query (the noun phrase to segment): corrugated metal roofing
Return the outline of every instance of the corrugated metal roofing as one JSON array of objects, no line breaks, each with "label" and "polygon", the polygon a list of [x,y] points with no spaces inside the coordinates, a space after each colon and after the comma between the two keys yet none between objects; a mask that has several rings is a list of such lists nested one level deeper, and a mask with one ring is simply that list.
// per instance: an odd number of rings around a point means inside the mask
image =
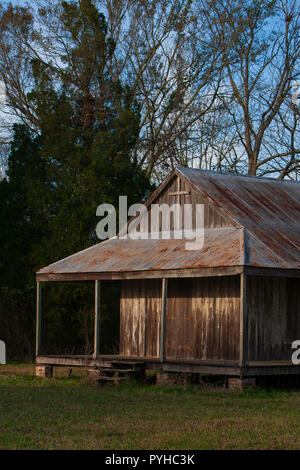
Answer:
[{"label": "corrugated metal roofing", "polygon": [[177,174],[208,199],[222,213],[235,221],[238,227],[206,230],[204,247],[200,250],[185,250],[185,240],[128,240],[110,239],[68,257],[40,270],[37,274],[92,273],[143,271],[150,270],[189,269],[211,267],[247,266],[290,269],[300,269],[300,183],[222,173],[184,168],[176,168],[168,179]]},{"label": "corrugated metal roofing", "polygon": [[[180,168],[180,172],[194,188],[209,198],[220,210],[228,214],[237,222],[246,229],[247,235],[250,245],[255,243],[258,249],[256,259],[252,259],[254,254],[249,251],[248,265],[267,267],[281,267],[293,269],[300,269],[300,183],[293,181],[281,181],[273,179],[222,173],[184,168]],[[270,265],[265,262],[266,253],[271,254],[274,260]]]},{"label": "corrugated metal roofing", "polygon": [[[55,263],[39,271],[39,273],[43,273],[110,272],[139,271],[169,269],[195,268],[224,265],[224,261],[227,266],[235,266],[240,264],[241,229],[212,230],[206,237],[203,250],[185,250],[185,240],[134,240],[110,239]],[[229,253],[224,260],[224,252]]]}]

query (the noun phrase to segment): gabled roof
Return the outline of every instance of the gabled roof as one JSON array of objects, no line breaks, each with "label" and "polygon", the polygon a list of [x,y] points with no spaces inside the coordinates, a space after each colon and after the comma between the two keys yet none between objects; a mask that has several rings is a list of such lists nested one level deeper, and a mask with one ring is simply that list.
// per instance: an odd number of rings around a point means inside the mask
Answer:
[{"label": "gabled roof", "polygon": [[[266,264],[264,258],[265,253],[271,255],[274,260],[271,267],[282,267],[292,269],[300,269],[300,182],[257,177],[190,169],[186,168],[179,168],[180,172],[196,190],[200,191],[222,212],[227,214],[245,229],[249,247],[245,264],[265,267]],[[252,259],[251,245],[257,244],[259,259]]]},{"label": "gabled roof", "polygon": [[89,274],[114,273],[163,272],[169,270],[190,270],[204,268],[234,267],[241,266],[296,270],[300,269],[300,183],[295,182],[192,169],[179,167],[175,169],[147,201],[148,206],[166,186],[171,179],[177,175],[203,196],[219,212],[232,221],[232,227],[206,230],[204,247],[200,250],[185,250],[185,240],[132,240],[110,239],[68,257],[38,271],[36,279],[49,280],[56,274],[62,276],[72,274]]}]

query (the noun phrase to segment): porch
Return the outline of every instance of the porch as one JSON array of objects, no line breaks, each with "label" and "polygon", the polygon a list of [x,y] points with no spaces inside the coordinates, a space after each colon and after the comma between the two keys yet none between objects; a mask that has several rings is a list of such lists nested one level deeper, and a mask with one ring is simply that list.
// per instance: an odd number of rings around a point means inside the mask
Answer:
[{"label": "porch", "polygon": [[[151,334],[151,341],[157,344],[155,356],[147,354],[148,348],[143,344],[138,355],[123,353],[127,348],[120,348],[119,354],[100,354],[100,340],[101,336],[100,325],[101,304],[100,297],[100,283],[105,285],[105,281],[95,280],[94,327],[94,341],[93,354],[85,355],[54,355],[41,353],[42,290],[42,282],[37,282],[36,336],[36,362],[37,366],[62,367],[80,367],[90,369],[99,369],[111,366],[115,364],[143,364],[143,369],[172,373],[177,373],[211,375],[221,375],[229,377],[254,377],[259,376],[300,374],[300,366],[293,365],[291,360],[247,360],[243,346],[245,331],[243,318],[245,314],[243,297],[246,293],[246,275],[242,273],[238,276],[227,273],[226,284],[231,286],[235,284],[237,289],[236,294],[239,298],[236,308],[238,323],[235,327],[236,331],[240,331],[237,348],[234,349],[237,353],[235,358],[218,359],[216,355],[218,350],[214,347],[213,358],[200,359],[196,357],[170,357],[170,337],[166,335],[168,328],[174,326],[174,319],[170,317],[170,308],[174,309],[174,304],[168,296],[172,294],[171,289],[168,290],[168,279],[164,278],[155,281],[159,288],[159,296],[156,295],[156,318],[158,322],[155,335]],[[210,276],[211,282],[215,279],[218,284],[220,293],[220,283],[224,283],[221,277]],[[189,325],[186,330],[189,335],[189,342],[193,337],[194,331]],[[142,335],[147,335],[147,328],[145,324]],[[228,342],[228,329],[223,340]],[[201,277],[204,286],[208,278]],[[191,317],[186,317],[186,324],[190,323]],[[184,310],[189,311],[189,306],[184,305]],[[221,344],[220,338],[213,338]],[[182,350],[182,354],[189,354],[189,352]],[[181,300],[176,298],[176,306]],[[173,289],[179,286],[175,282]],[[128,337],[128,341],[132,342],[132,337]],[[185,279],[192,285],[192,280]],[[173,328],[172,336],[177,328]],[[128,314],[126,308],[123,313]],[[182,323],[182,329],[186,327]],[[224,350],[220,347],[219,351]]]},{"label": "porch", "polygon": [[97,369],[103,367],[109,367],[115,362],[119,364],[139,363],[143,364],[146,370],[152,370],[165,372],[195,374],[210,375],[218,375],[240,377],[250,377],[274,375],[289,375],[300,374],[300,366],[295,366],[289,361],[256,361],[248,362],[243,368],[239,367],[238,362],[213,360],[209,361],[199,360],[166,360],[162,362],[158,359],[153,358],[129,357],[118,355],[100,355],[96,358],[91,355],[42,355],[36,357],[36,364],[41,366],[62,367],[73,367],[92,368]]}]

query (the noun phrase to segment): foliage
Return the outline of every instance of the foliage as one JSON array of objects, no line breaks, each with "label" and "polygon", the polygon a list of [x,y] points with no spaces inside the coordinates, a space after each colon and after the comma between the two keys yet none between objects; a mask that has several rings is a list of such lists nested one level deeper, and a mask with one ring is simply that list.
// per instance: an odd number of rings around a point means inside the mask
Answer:
[{"label": "foliage", "polygon": [[[8,165],[7,178],[0,183],[1,206],[0,210],[2,251],[0,268],[1,284],[1,327],[1,338],[7,342],[8,348],[13,348],[11,323],[15,322],[26,337],[27,352],[32,351],[34,316],[34,272],[41,267],[89,246],[98,241],[95,234],[96,220],[96,209],[100,203],[111,203],[117,207],[119,195],[127,194],[129,204],[141,200],[151,188],[148,178],[132,158],[132,150],[138,137],[140,116],[138,106],[130,100],[131,90],[109,75],[106,65],[114,45],[106,36],[106,25],[104,17],[94,8],[91,2],[84,0],[79,5],[64,3],[62,18],[65,33],[72,36],[75,46],[69,51],[72,57],[73,69],[65,68],[62,75],[38,58],[31,60],[33,87],[27,97],[33,104],[40,127],[38,134],[29,129],[27,124],[15,125]],[[62,285],[50,288],[45,300],[44,346],[48,345],[47,337],[55,349],[72,348],[82,351],[91,349],[93,298],[91,286],[69,286]],[[109,314],[116,322],[110,328],[118,334],[115,293],[103,304],[103,318]],[[10,354],[18,354],[15,349]],[[63,54],[60,61],[66,60]],[[19,345],[17,349],[23,355]]]},{"label": "foliage", "polygon": [[[105,71],[116,83],[119,79],[130,85],[132,93],[128,98],[131,104],[138,99],[141,115],[139,135],[133,150],[134,158],[153,180],[162,180],[176,164],[219,170],[229,168],[237,171],[296,178],[299,171],[299,109],[290,98],[299,77],[299,5],[296,0],[255,0],[251,1],[191,0],[121,1],[102,0],[65,2],[61,0],[36,0],[28,6],[0,8],[0,87],[5,85],[7,99],[4,127],[9,115],[13,115],[37,131],[41,125],[35,104],[28,92],[32,89],[33,77],[28,63],[36,58],[55,73],[57,81],[64,76],[70,90],[80,90],[84,97],[84,116],[100,92],[97,74],[100,64],[95,58],[100,50],[105,56]],[[106,39],[103,43],[102,33],[94,35],[96,24],[104,21],[101,12],[106,16]],[[94,65],[82,72],[82,63],[77,59],[83,53]],[[84,28],[79,11],[90,18],[89,26]],[[88,42],[93,45],[86,56]]]}]

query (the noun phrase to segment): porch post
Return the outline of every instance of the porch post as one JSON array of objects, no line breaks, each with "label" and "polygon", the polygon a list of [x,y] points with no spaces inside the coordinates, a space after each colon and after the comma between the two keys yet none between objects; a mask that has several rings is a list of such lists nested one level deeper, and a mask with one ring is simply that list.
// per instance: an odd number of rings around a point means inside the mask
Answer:
[{"label": "porch post", "polygon": [[100,316],[100,282],[99,280],[95,280],[95,311],[94,332],[94,351],[93,356],[95,360],[99,354],[99,336]]},{"label": "porch post", "polygon": [[40,352],[41,336],[41,282],[38,281],[36,284],[36,337],[35,352],[36,356],[39,356]]},{"label": "porch post", "polygon": [[161,320],[160,341],[160,359],[162,362],[164,361],[166,356],[165,351],[166,328],[166,318],[167,296],[167,284],[168,280],[164,278],[162,280],[162,301],[161,316]]},{"label": "porch post", "polygon": [[247,306],[246,302],[247,298],[247,277],[245,273],[241,273],[240,276],[240,327],[239,362],[239,367],[241,368],[245,365],[247,357],[246,358],[247,348],[247,317],[246,319],[247,311]]}]

